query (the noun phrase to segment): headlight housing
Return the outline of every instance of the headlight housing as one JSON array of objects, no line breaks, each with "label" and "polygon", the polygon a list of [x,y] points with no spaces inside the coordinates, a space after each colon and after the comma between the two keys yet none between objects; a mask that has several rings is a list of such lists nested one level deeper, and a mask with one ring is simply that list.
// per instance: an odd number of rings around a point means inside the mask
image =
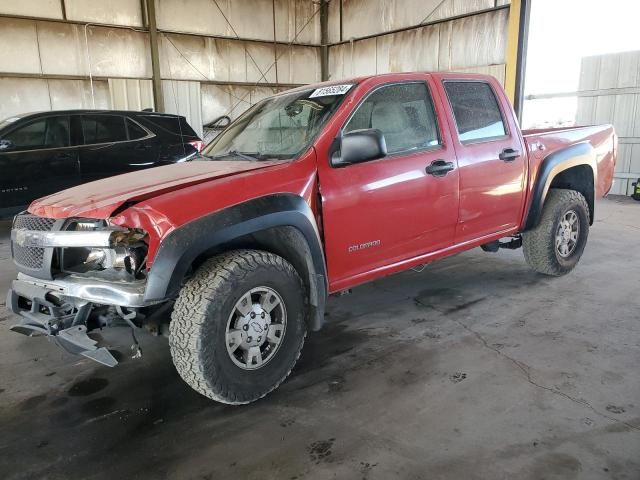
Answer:
[{"label": "headlight housing", "polygon": [[47,236],[25,235],[27,242],[33,241],[40,242],[49,247],[56,247],[56,252],[58,256],[58,264],[60,271],[67,273],[84,273],[105,271],[105,273],[116,274],[116,278],[128,277],[141,278],[144,274],[148,245],[148,236],[143,230],[132,228],[110,227],[103,220],[74,219],[67,223],[64,230],[51,232]]}]

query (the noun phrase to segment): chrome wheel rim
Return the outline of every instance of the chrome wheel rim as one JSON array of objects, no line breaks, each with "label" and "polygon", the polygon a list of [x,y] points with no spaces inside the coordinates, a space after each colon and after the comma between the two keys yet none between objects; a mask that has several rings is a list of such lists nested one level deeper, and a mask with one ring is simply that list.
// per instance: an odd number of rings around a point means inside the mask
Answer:
[{"label": "chrome wheel rim", "polygon": [[572,210],[568,210],[561,218],[556,233],[555,239],[556,251],[559,256],[563,258],[569,257],[575,250],[577,246],[580,230],[580,225],[579,218],[576,212]]},{"label": "chrome wheel rim", "polygon": [[236,365],[245,370],[253,370],[263,367],[273,358],[281,345],[286,331],[287,314],[283,299],[276,291],[271,288],[263,286],[254,288],[242,295],[235,305],[229,317],[226,328],[226,346],[229,356]]}]

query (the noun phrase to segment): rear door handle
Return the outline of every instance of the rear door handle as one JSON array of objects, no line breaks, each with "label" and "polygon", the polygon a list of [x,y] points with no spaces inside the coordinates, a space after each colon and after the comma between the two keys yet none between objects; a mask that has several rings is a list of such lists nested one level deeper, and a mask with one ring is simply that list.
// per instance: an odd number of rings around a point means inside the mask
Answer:
[{"label": "rear door handle", "polygon": [[499,155],[499,159],[504,160],[502,161],[508,162],[512,161],[519,157],[520,157],[520,152],[517,150],[510,148],[505,148]]},{"label": "rear door handle", "polygon": [[139,144],[134,148],[137,150],[143,150],[150,149],[152,146],[148,144]]},{"label": "rear door handle", "polygon": [[453,162],[447,162],[441,159],[433,161],[430,165],[426,167],[426,173],[433,176],[440,177],[447,175],[447,173],[455,168]]}]

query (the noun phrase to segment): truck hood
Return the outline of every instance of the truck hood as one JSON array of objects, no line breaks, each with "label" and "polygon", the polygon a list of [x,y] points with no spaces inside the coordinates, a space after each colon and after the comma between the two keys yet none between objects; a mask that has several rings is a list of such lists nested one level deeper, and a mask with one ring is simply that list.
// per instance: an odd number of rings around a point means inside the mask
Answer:
[{"label": "truck hood", "polygon": [[253,162],[247,161],[195,161],[169,165],[116,176],[80,185],[34,201],[27,210],[32,214],[49,218],[60,218],[79,217],[105,219],[111,216],[114,211],[126,203],[131,204],[168,192],[189,186],[250,171],[262,169],[287,162],[287,160]]}]

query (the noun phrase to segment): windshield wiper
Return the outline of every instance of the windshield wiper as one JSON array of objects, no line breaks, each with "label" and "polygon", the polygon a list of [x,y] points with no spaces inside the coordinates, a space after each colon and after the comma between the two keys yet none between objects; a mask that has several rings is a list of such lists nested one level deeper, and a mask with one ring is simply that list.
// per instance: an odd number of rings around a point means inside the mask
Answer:
[{"label": "windshield wiper", "polygon": [[236,150],[232,150],[226,153],[212,157],[210,158],[217,159],[229,156],[235,156],[251,161],[258,161],[260,160],[259,156],[260,154],[256,152],[241,152]]}]

